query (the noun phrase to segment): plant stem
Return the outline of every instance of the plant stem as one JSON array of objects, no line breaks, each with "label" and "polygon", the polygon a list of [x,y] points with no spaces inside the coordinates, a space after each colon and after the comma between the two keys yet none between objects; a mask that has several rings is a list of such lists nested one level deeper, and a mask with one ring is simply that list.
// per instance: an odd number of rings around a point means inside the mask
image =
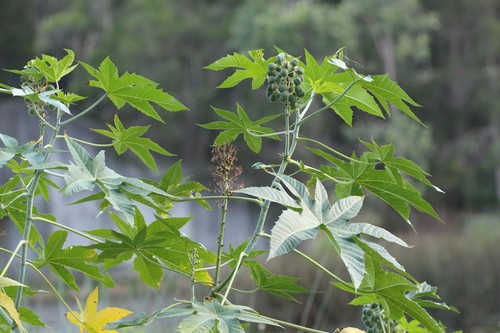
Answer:
[{"label": "plant stem", "polygon": [[308,261],[322,271],[335,280],[343,284],[347,285],[349,284],[334,274],[322,265],[304,253],[296,249],[293,250],[293,251]]},{"label": "plant stem", "polygon": [[8,326],[12,327],[14,325],[14,321],[12,320],[8,314],[6,314],[4,310],[0,306],[0,316],[6,321]]},{"label": "plant stem", "polygon": [[[231,290],[231,287],[236,277],[238,270],[237,268],[239,268],[243,260],[246,256],[247,255],[244,251],[242,252],[241,252],[237,263],[235,267],[231,273],[228,277],[225,282],[227,281],[228,286],[224,295],[221,301],[221,305],[225,305],[224,304],[227,299],[228,295]],[[213,287],[212,291],[212,293],[214,289],[217,289]]]},{"label": "plant stem", "polygon": [[[28,241],[32,223],[33,215],[32,215],[34,203],[34,194],[36,190],[38,183],[40,177],[43,172],[42,170],[36,170],[33,180],[29,187],[29,190],[27,195],[24,231],[22,238],[23,242],[21,250],[21,260],[19,276],[18,281],[23,284],[24,284],[26,276],[26,271],[28,248]],[[15,302],[16,309],[21,305],[22,296],[23,292],[23,287],[19,286],[17,290]]]},{"label": "plant stem", "polygon": [[[26,203],[25,222],[22,240],[27,241],[22,245],[21,252],[21,259],[18,283],[24,284],[26,276],[26,270],[28,250],[28,241],[33,219],[33,211],[35,194],[39,180],[44,171],[43,169],[37,169],[34,174],[34,176],[28,187],[28,192],[26,196]],[[58,134],[61,128],[61,123],[62,111],[58,110],[56,122],[52,134],[48,147],[51,148],[54,146]],[[23,287],[19,286],[17,290],[15,301],[15,306],[17,309],[21,305],[23,293]],[[51,151],[45,153],[44,159],[43,163],[47,162],[50,152]],[[42,124],[41,129],[42,136],[44,132],[44,127]],[[42,140],[40,140],[40,144],[42,145]]]},{"label": "plant stem", "polygon": [[293,160],[289,159],[289,163],[298,166],[301,170],[305,171],[309,171],[318,174],[320,174],[324,177],[331,180],[337,184],[348,185],[352,184],[354,182],[351,180],[347,181],[343,181],[329,175],[315,168],[301,164],[300,162]]},{"label": "plant stem", "polygon": [[323,107],[310,114],[306,117],[305,117],[300,120],[300,124],[301,124],[311,118],[317,114],[329,109],[329,108],[345,96],[345,95],[354,85],[356,83],[362,79],[358,79],[356,80],[351,82],[342,93],[337,96],[334,100]]},{"label": "plant stem", "polygon": [[[227,286],[229,287],[223,299],[226,299],[231,286],[243,260],[254,248],[263,231],[266,218],[272,201],[266,200],[260,204],[261,209],[259,215],[254,231],[251,236],[247,245],[244,250],[240,255],[238,262],[231,272],[224,281],[213,287],[209,295],[213,296],[218,293]],[[285,141],[285,148],[277,174],[279,175],[284,174],[290,158],[293,154],[296,148],[298,135],[299,133],[302,116],[304,116],[311,104],[311,101],[314,95],[312,95],[305,108],[300,114],[297,110],[295,113],[297,116],[291,138],[288,137],[291,130],[291,127],[289,121],[285,121],[285,128],[284,132],[287,137]],[[278,187],[279,183],[279,179],[275,176],[270,187]],[[285,109],[285,114],[289,110]]]},{"label": "plant stem", "polygon": [[[102,144],[94,143],[80,139],[72,137],[71,138],[71,139],[77,142],[85,144],[90,146],[97,147],[109,147],[113,146],[113,143],[108,143]],[[58,135],[58,138],[63,138],[66,136],[64,135]]]},{"label": "plant stem", "polygon": [[354,159],[324,144],[316,140],[308,138],[298,138],[299,141],[307,141],[315,143],[335,154],[345,159],[356,163],[370,165],[377,164],[372,162],[367,162]]},{"label": "plant stem", "polygon": [[76,120],[85,115],[91,111],[100,103],[103,101],[106,96],[107,98],[107,93],[106,93],[103,95],[91,105],[89,107],[78,114],[60,123],[61,126],[65,126],[70,123]]},{"label": "plant stem", "polygon": [[37,216],[36,216],[32,218],[32,221],[36,221],[45,223],[53,225],[71,232],[85,238],[97,243],[102,243],[103,241],[88,234],[84,232],[75,229],[57,222]]},{"label": "plant stem", "polygon": [[244,201],[260,205],[264,202],[262,200],[246,197],[229,195],[225,195],[223,196],[204,196],[200,197],[178,198],[172,198],[168,197],[168,199],[174,202],[199,201],[208,200],[235,200]]},{"label": "plant stem", "polygon": [[[217,250],[216,265],[216,269],[214,279],[215,286],[220,282],[219,280],[221,267],[222,255],[222,251],[224,239],[225,227],[226,220],[227,216],[228,206],[228,200],[226,199],[221,207],[222,213],[220,224],[219,234],[217,240]],[[226,189],[226,193],[228,190],[228,185],[227,181],[225,185]]]},{"label": "plant stem", "polygon": [[4,268],[3,269],[1,275],[0,273],[0,277],[2,277],[5,275],[13,260],[17,255],[17,253],[23,244],[27,242],[25,240],[21,240],[16,247]]},{"label": "plant stem", "polygon": [[72,310],[69,305],[65,302],[64,298],[62,297],[54,286],[41,271],[32,264],[30,263],[28,263],[29,266],[42,277],[55,294],[57,297],[68,310],[72,312]]}]

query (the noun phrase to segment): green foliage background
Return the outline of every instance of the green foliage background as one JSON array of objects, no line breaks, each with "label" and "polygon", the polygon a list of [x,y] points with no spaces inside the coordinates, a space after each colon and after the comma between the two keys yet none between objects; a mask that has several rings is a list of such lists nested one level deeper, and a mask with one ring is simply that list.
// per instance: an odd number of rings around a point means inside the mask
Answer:
[{"label": "green foliage background", "polygon": [[[80,58],[89,61],[100,59],[109,54],[119,67],[126,64],[129,69],[151,78],[188,104],[189,109],[200,109],[223,99],[244,102],[243,89],[228,95],[204,88],[216,84],[216,77],[205,75],[201,67],[229,52],[261,48],[270,50],[276,45],[299,55],[304,47],[321,58],[341,46],[347,46],[346,54],[367,72],[380,68],[390,73],[425,109],[421,116],[431,130],[408,134],[401,125],[400,146],[411,146],[410,152],[423,157],[436,183],[447,189],[448,194],[443,205],[451,210],[487,207],[498,204],[500,196],[500,172],[497,167],[500,120],[498,115],[499,49],[499,3],[493,0],[475,1],[429,1],[421,0],[387,1],[307,1],[303,0],[247,1],[159,1],[91,1],[77,0],[69,2],[24,0],[18,1],[8,0],[4,5],[2,25],[12,28],[9,40],[4,36],[0,60],[2,67],[16,67],[17,56],[30,55],[32,51],[48,53],[59,52],[64,47],[73,49]],[[206,160],[206,150],[200,150],[211,139],[191,124],[209,121],[213,114],[209,110],[198,113],[200,119],[189,113],[176,118],[183,134],[190,137],[189,143],[175,150],[182,154],[189,152],[194,166]],[[316,132],[336,142],[344,140],[344,135],[338,124],[318,120]],[[375,132],[380,133],[380,129],[365,120],[363,115],[356,115],[354,126],[366,140]],[[477,144],[486,152],[477,164]],[[165,141],[182,134],[180,130],[171,132]],[[30,9],[16,15],[20,8]],[[433,142],[434,149],[429,149],[428,141]]]}]

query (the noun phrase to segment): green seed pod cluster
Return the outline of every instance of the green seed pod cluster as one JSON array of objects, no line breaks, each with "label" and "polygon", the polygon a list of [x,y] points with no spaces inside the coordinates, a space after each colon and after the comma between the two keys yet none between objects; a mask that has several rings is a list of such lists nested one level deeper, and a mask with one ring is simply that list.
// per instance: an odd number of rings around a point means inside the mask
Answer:
[{"label": "green seed pod cluster", "polygon": [[[41,93],[47,91],[51,91],[56,89],[53,85],[49,84],[48,79],[37,70],[28,66],[25,71],[24,70],[25,74],[20,76],[20,82],[22,87],[26,90],[30,90],[36,93]],[[28,114],[31,115],[39,114],[43,118],[47,117],[47,110],[54,110],[54,107],[46,104],[40,100],[35,99],[27,97],[25,97],[24,100],[28,108]]]},{"label": "green seed pod cluster", "polygon": [[396,332],[397,321],[392,320],[388,320],[385,316],[383,308],[380,304],[376,303],[370,303],[363,306],[362,315],[362,321],[366,328],[366,333]]},{"label": "green seed pod cluster", "polygon": [[276,58],[276,60],[268,65],[267,80],[267,96],[271,102],[275,102],[279,101],[287,106],[292,110],[298,109],[304,96],[304,92],[301,86],[303,79],[304,69],[299,66],[299,62],[297,59],[283,53],[280,53]]}]

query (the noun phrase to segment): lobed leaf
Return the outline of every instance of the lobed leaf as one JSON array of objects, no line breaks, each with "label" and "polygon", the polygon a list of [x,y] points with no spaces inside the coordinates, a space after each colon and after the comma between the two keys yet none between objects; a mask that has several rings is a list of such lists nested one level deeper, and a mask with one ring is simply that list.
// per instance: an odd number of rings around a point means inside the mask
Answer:
[{"label": "lobed leaf", "polygon": [[127,128],[124,127],[117,115],[114,116],[114,126],[108,124],[109,130],[94,129],[93,131],[113,139],[112,142],[116,152],[120,155],[129,149],[137,156],[153,171],[157,171],[157,165],[150,151],[152,151],[167,156],[174,156],[159,145],[148,138],[143,138],[142,135],[146,133],[150,126],[134,126]]},{"label": "lobed leaf", "polygon": [[215,299],[209,299],[202,302],[190,302],[186,305],[182,307],[173,307],[160,312],[156,317],[159,318],[169,318],[181,316],[189,316],[180,322],[178,329],[179,332],[188,333],[204,333],[210,331],[213,327],[220,333],[245,333],[240,321],[256,323],[281,327],[281,326],[261,316],[249,307],[236,305],[222,305]]},{"label": "lobed leaf", "polygon": [[280,136],[276,135],[273,135],[274,131],[273,129],[261,126],[261,125],[270,121],[280,116],[278,115],[267,116],[255,121],[250,120],[244,109],[238,104],[237,105],[236,114],[232,112],[212,107],[212,108],[216,114],[227,121],[217,121],[199,125],[202,127],[208,129],[213,129],[222,130],[215,140],[215,145],[221,145],[229,143],[237,139],[239,135],[243,134],[243,138],[247,145],[253,152],[257,153],[261,150],[262,142],[262,135],[266,135],[267,138],[278,140]]},{"label": "lobed leaf", "polygon": [[126,72],[120,77],[117,68],[108,56],[100,65],[98,69],[82,62],[82,66],[86,69],[87,72],[97,80],[91,80],[89,84],[90,86],[102,89],[106,92],[109,98],[119,110],[126,104],[128,104],[144,114],[158,121],[164,122],[152,104],[154,104],[167,111],[179,111],[188,109],[184,105],[169,94],[161,89],[157,88],[158,84],[142,76],[135,74]]},{"label": "lobed leaf", "polygon": [[265,82],[267,70],[267,66],[271,59],[265,60],[263,57],[263,50],[254,50],[248,52],[251,58],[251,59],[243,55],[236,52],[219,59],[204,68],[216,71],[231,68],[236,68],[235,72],[223,81],[217,88],[232,88],[246,79],[252,79],[252,89],[258,89]]}]

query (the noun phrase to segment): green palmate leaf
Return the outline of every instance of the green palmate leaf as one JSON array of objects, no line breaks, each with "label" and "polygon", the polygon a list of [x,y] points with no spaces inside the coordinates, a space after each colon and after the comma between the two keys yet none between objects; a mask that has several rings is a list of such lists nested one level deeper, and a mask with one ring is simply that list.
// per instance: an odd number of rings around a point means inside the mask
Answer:
[{"label": "green palmate leaf", "polygon": [[73,93],[65,93],[61,91],[58,91],[52,98],[63,103],[67,105],[73,104],[86,98],[88,97],[81,96]]},{"label": "green palmate leaf", "polygon": [[46,327],[45,323],[41,321],[38,315],[30,309],[26,307],[20,307],[19,310],[20,317],[21,321],[22,321],[30,325],[40,327]]},{"label": "green palmate leaf", "polygon": [[330,106],[348,125],[352,126],[353,108],[356,108],[367,113],[383,118],[383,114],[380,108],[371,95],[359,85],[355,84],[348,88],[348,84],[341,84],[338,86],[342,89],[336,89],[332,91],[326,89],[321,93],[323,97],[323,102],[327,105],[331,104],[334,101],[343,93],[345,94],[334,103]]},{"label": "green palmate leaf", "polygon": [[[288,252],[305,239],[315,238],[321,224],[332,222],[332,219],[342,218],[348,220],[357,215],[362,204],[363,197],[350,197],[338,202],[331,207],[325,194],[325,189],[321,183],[317,181],[315,196],[313,200],[304,184],[298,182],[291,177],[279,175],[278,176],[289,190],[296,196],[300,204],[301,212],[288,209],[283,212],[272,231],[271,240],[271,246],[269,258],[277,256]],[[331,212],[331,216],[324,215]]]},{"label": "green palmate leaf", "polygon": [[128,104],[139,111],[150,117],[159,121],[163,121],[155,109],[152,104],[155,104],[161,108],[168,111],[174,111],[187,110],[186,107],[172,96],[161,89],[157,88],[158,84],[142,76],[126,72],[120,77],[117,68],[108,57],[100,64],[98,70],[87,64],[81,63],[87,72],[97,80],[91,80],[89,84],[90,86],[99,88],[105,91],[110,99],[119,110],[126,104]]},{"label": "green palmate leaf", "polygon": [[168,195],[165,192],[151,185],[137,179],[125,177],[120,175],[105,165],[104,151],[99,152],[93,159],[85,149],[69,137],[65,137],[66,142],[75,164],[71,163],[68,166],[68,170],[64,177],[67,185],[62,189],[63,193],[70,195],[85,190],[92,191],[96,185],[101,189],[104,194],[104,199],[116,210],[122,212],[131,221],[135,212],[134,204],[128,193],[145,196],[153,193],[161,195]]},{"label": "green palmate leaf", "polygon": [[96,249],[101,251],[98,258],[105,261],[105,268],[110,268],[129,260],[135,255],[133,268],[145,283],[154,288],[159,288],[163,275],[163,271],[158,261],[149,251],[157,246],[164,248],[166,239],[155,238],[151,239],[146,239],[147,227],[144,223],[143,218],[138,209],[134,218],[134,228],[115,215],[112,215],[114,221],[123,233],[112,230],[110,234],[106,234],[100,233],[99,236],[104,236],[114,240],[118,240],[118,242],[107,240],[103,243],[92,245],[88,248]]},{"label": "green palmate leaf", "polygon": [[[236,247],[230,244],[228,252],[222,252],[222,258],[224,262],[228,262],[231,267],[235,267],[236,264],[239,260],[243,252],[246,248],[248,244],[248,239]],[[267,252],[266,250],[254,250],[249,253],[245,256],[246,259],[241,264],[250,268],[254,263],[259,264],[259,263],[250,259],[260,256]]]},{"label": "green palmate leaf", "polygon": [[388,74],[383,75],[374,75],[370,77],[374,80],[369,82],[367,81],[360,81],[363,86],[375,97],[384,108],[387,113],[391,112],[387,104],[390,103],[395,106],[411,118],[422,124],[418,118],[411,110],[409,106],[421,106],[408,96],[404,90],[400,88],[398,84],[391,80]]},{"label": "green palmate leaf", "polygon": [[112,213],[113,220],[121,232],[103,230],[91,233],[97,236],[106,238],[106,242],[90,245],[89,248],[101,251],[97,259],[104,261],[107,269],[129,260],[135,257],[133,268],[145,283],[154,288],[159,288],[163,275],[163,269],[159,260],[166,264],[169,269],[186,276],[191,276],[192,266],[189,257],[189,251],[194,249],[200,254],[200,264],[195,267],[200,270],[195,273],[195,278],[198,282],[207,283],[211,282],[211,278],[206,271],[201,270],[204,264],[213,264],[214,256],[197,243],[182,235],[178,230],[185,222],[179,223],[179,218],[159,219],[146,226],[141,213],[137,211],[134,218],[134,227]]},{"label": "green palmate leaf", "polygon": [[306,62],[304,65],[304,76],[306,85],[310,85],[312,90],[317,93],[320,92],[325,82],[331,82],[332,76],[337,68],[336,66],[328,62],[327,59],[330,57],[325,57],[323,61],[319,64],[313,56],[305,49],[305,58]]},{"label": "green palmate leaf", "polygon": [[235,68],[236,71],[217,87],[219,88],[229,88],[235,86],[245,79],[252,79],[252,89],[258,89],[265,82],[267,70],[267,66],[273,59],[264,60],[263,55],[263,50],[254,50],[249,52],[250,58],[247,57],[241,54],[235,53],[224,57],[205,67],[207,69],[217,71],[229,68]]},{"label": "green palmate leaf", "polygon": [[390,272],[383,270],[381,263],[374,260],[370,260],[371,265],[369,271],[373,284],[364,284],[358,289],[344,284],[334,283],[339,288],[357,295],[357,297],[350,304],[359,305],[365,304],[366,301],[372,301],[383,304],[387,318],[397,320],[406,314],[414,318],[424,325],[429,332],[437,333],[441,333],[445,332],[444,327],[433,318],[429,314],[423,307],[423,306],[413,299],[408,296],[413,295],[420,290],[418,286],[401,275],[394,272]]},{"label": "green palmate leaf", "polygon": [[[6,182],[0,187],[0,203],[3,209],[0,209],[0,219],[7,216],[14,224],[14,225],[21,235],[24,233],[26,222],[26,207],[25,203],[27,192],[24,184],[28,183],[30,179],[28,178],[23,179],[20,175],[15,175]],[[40,233],[32,223],[30,230],[28,240],[31,247],[33,247],[36,243],[43,244],[43,239]],[[36,208],[34,211],[36,215]]]},{"label": "green palmate leaf", "polygon": [[396,182],[401,183],[403,182],[401,176],[402,173],[407,175],[430,187],[432,187],[439,192],[444,193],[441,189],[431,183],[428,178],[431,175],[428,173],[415,163],[413,161],[400,157],[394,157],[395,151],[393,144],[380,146],[374,140],[370,143],[360,140],[361,143],[372,151],[365,153],[369,158],[383,164],[386,171],[393,177]]},{"label": "green palmate leaf", "polygon": [[[345,162],[329,154],[317,149],[309,149],[314,153],[332,163],[335,167],[325,166],[320,167],[323,175],[315,173],[316,177],[327,179],[329,177],[342,180],[346,185],[338,185],[337,193],[346,196],[351,195],[350,190],[358,194],[359,188],[363,188],[371,192],[391,206],[409,223],[410,209],[412,207],[433,217],[440,220],[438,215],[430,204],[422,198],[419,191],[400,175],[400,170],[403,172],[410,171],[416,176],[415,170],[411,171],[404,167],[400,169],[401,162],[392,165],[386,170],[378,170],[374,168],[378,162],[373,160],[372,156],[365,154],[359,159],[353,156],[349,162]],[[390,158],[388,158],[390,164]],[[423,174],[421,176],[425,178]]]},{"label": "green palmate leaf", "polygon": [[257,153],[261,150],[262,144],[262,135],[264,135],[268,138],[276,140],[279,140],[279,136],[272,133],[276,132],[273,129],[261,126],[261,125],[281,116],[279,115],[268,116],[252,122],[243,108],[237,103],[237,112],[236,114],[232,112],[216,108],[212,108],[217,115],[228,121],[217,121],[201,125],[200,126],[207,129],[222,130],[222,132],[215,138],[215,145],[223,145],[236,140],[241,133],[247,145],[253,152]]},{"label": "green palmate leaf", "polygon": [[96,266],[89,264],[89,262],[96,262],[97,253],[94,250],[85,248],[81,246],[72,246],[65,248],[62,248],[67,238],[67,231],[58,230],[51,235],[47,240],[45,248],[39,251],[40,258],[35,261],[36,266],[39,268],[47,266],[68,286],[77,291],[79,290],[78,286],[73,275],[68,269],[72,269],[80,272],[92,279],[102,283],[110,288],[115,285],[110,276],[101,274]]},{"label": "green palmate leaf", "polygon": [[[166,170],[159,183],[153,183],[154,186],[168,194],[168,196],[152,195],[153,200],[156,202],[160,210],[168,213],[169,210],[173,208],[173,198],[192,197],[199,197],[201,192],[207,190],[205,186],[198,182],[192,181],[188,181],[188,178],[183,177],[182,166],[182,159],[173,164]],[[204,200],[199,200],[195,201],[206,209],[211,209],[210,205]],[[159,210],[157,213],[161,213]]]},{"label": "green palmate leaf", "polygon": [[236,305],[222,305],[215,299],[210,299],[203,302],[191,302],[184,306],[167,309],[158,314],[156,318],[168,318],[182,316],[188,316],[178,325],[178,331],[184,333],[204,333],[211,332],[213,328],[220,333],[244,333],[245,331],[242,326],[241,322],[261,323],[267,325],[280,326],[269,320],[262,317],[256,312],[249,307]]},{"label": "green palmate leaf", "polygon": [[253,279],[259,288],[259,289],[288,300],[298,302],[292,295],[293,294],[310,292],[307,289],[297,284],[299,278],[295,277],[272,274],[269,270],[265,269],[261,264],[255,261],[250,261],[249,266],[251,269],[251,274]]},{"label": "green palmate leaf", "polygon": [[75,59],[74,52],[68,48],[64,50],[68,53],[65,57],[60,60],[54,57],[47,55],[42,55],[41,60],[40,58],[36,58],[30,61],[27,66],[38,70],[40,74],[44,75],[47,78],[48,82],[57,82],[63,77],[68,74],[75,69],[77,65],[73,65]]},{"label": "green palmate leaf", "polygon": [[157,166],[155,161],[150,152],[151,151],[167,156],[174,156],[159,145],[148,138],[141,137],[146,133],[150,126],[134,126],[127,128],[124,127],[117,115],[114,116],[114,126],[108,124],[109,130],[94,129],[94,131],[108,137],[113,139],[112,142],[116,152],[120,155],[129,149],[143,161],[148,167],[154,171],[157,171]]}]

